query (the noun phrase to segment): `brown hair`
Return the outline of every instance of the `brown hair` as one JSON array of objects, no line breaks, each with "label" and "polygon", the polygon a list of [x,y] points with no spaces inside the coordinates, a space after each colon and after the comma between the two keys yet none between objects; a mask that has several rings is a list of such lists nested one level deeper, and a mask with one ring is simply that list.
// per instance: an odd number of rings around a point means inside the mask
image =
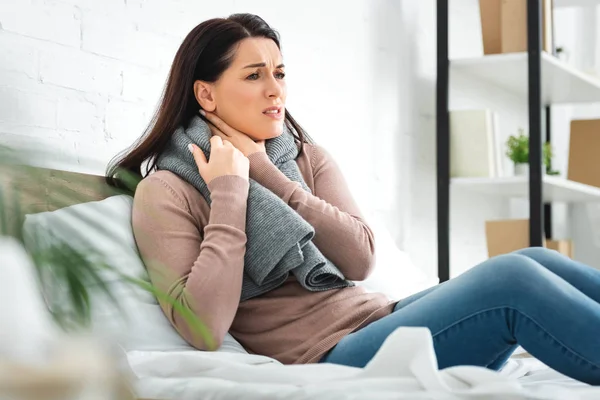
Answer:
[{"label": "brown hair", "polygon": [[[107,183],[120,188],[119,179],[120,171],[137,176],[145,177],[155,168],[157,159],[170,140],[172,133],[180,126],[187,127],[193,116],[198,114],[199,106],[194,94],[193,85],[196,80],[215,82],[230,65],[234,57],[236,44],[245,38],[262,37],[271,39],[280,47],[279,34],[260,17],[250,14],[234,14],[226,18],[216,18],[205,21],[196,26],[184,39],[175,56],[169,74],[159,105],[149,125],[142,136],[131,146],[112,159],[107,167],[106,176]],[[304,143],[312,143],[313,141],[286,109],[285,123],[297,141],[301,143],[300,153],[302,152]],[[147,161],[145,172],[141,172],[142,164]]]}]

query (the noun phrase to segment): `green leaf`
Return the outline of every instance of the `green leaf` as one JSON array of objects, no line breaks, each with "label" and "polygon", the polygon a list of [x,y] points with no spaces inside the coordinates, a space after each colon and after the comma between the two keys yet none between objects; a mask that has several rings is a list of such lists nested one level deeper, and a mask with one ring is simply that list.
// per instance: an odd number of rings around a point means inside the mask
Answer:
[{"label": "green leaf", "polygon": [[[57,325],[66,330],[75,329],[88,326],[91,322],[91,314],[93,297],[91,291],[104,296],[110,300],[111,305],[119,310],[120,315],[124,316],[124,312],[109,283],[103,277],[108,271],[132,287],[138,287],[153,294],[160,302],[170,304],[173,308],[189,325],[193,334],[201,338],[209,349],[216,349],[216,342],[205,324],[195,315],[193,311],[178,300],[161,291],[149,282],[123,274],[117,267],[109,265],[97,252],[89,248],[76,248],[61,240],[52,236],[48,230],[42,227],[24,237],[23,232],[23,215],[42,211],[33,206],[23,210],[21,199],[28,195],[37,197],[40,187],[46,187],[48,198],[59,207],[83,202],[89,200],[87,196],[63,185],[50,185],[47,173],[40,173],[41,169],[28,166],[27,161],[36,157],[33,152],[22,152],[0,145],[0,166],[10,166],[13,183],[9,186],[0,182],[0,235],[12,234],[22,243],[32,260],[40,288],[49,306],[49,311]],[[126,190],[107,188],[107,195],[133,192],[142,177],[125,170],[119,170],[118,177]],[[65,289],[67,304],[56,304],[57,299],[49,290],[58,288]],[[74,177],[70,184],[76,188],[85,187],[86,180]],[[75,212],[74,216],[90,224],[95,223],[92,219]],[[95,226],[95,228],[105,234],[106,238],[114,238],[109,230]],[[7,218],[9,213],[14,214],[12,219]],[[20,185],[24,181],[28,185]]]},{"label": "green leaf", "polygon": [[172,306],[186,321],[190,326],[194,334],[199,336],[209,350],[217,350],[216,341],[204,323],[187,307],[183,306],[180,302],[163,292],[159,290],[154,286],[147,282],[139,279],[121,274],[123,279],[129,282],[137,285],[141,288],[155,295],[158,300],[165,302]]},{"label": "green leaf", "polygon": [[8,235],[8,223],[6,219],[7,209],[5,204],[4,195],[4,191],[2,185],[0,185],[0,236],[4,236]]}]

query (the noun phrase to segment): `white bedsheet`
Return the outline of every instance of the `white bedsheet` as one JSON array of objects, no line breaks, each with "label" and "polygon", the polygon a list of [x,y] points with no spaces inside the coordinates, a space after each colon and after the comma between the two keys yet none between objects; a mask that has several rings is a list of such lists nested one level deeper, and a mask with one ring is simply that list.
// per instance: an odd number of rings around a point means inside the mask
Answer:
[{"label": "white bedsheet", "polygon": [[499,373],[484,368],[467,366],[454,367],[438,370],[430,332],[425,328],[399,328],[388,338],[372,361],[363,369],[328,364],[284,365],[267,357],[238,354],[223,354],[192,351],[150,352],[132,351],[127,354],[128,362],[137,379],[135,383],[138,396],[159,399],[316,399],[552,399],[600,399],[600,389],[574,381],[549,369],[535,359],[511,359],[508,365]]}]

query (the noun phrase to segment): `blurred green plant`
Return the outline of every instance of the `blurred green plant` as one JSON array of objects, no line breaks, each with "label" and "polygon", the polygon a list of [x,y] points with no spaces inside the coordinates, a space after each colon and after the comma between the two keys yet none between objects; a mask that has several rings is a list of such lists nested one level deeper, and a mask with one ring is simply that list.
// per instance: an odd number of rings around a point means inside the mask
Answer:
[{"label": "blurred green plant", "polygon": [[[524,134],[524,129],[520,128],[517,135],[510,135],[506,143],[507,149],[506,154],[514,164],[525,164],[529,163],[529,137]],[[559,171],[552,170],[551,163],[554,154],[550,142],[543,143],[542,154],[543,163],[546,168],[546,173],[549,175],[558,175]]]},{"label": "blurred green plant", "polygon": [[[0,236],[11,236],[21,244],[33,262],[42,294],[45,288],[54,286],[66,289],[68,304],[55,308],[49,306],[47,298],[48,310],[59,327],[66,331],[89,327],[91,323],[92,298],[90,288],[107,297],[115,308],[122,311],[118,300],[103,277],[108,271],[126,284],[140,288],[152,294],[161,302],[170,304],[187,322],[192,332],[204,342],[208,349],[216,350],[216,341],[204,323],[196,316],[192,310],[176,299],[163,292],[146,280],[124,274],[115,267],[105,262],[99,254],[90,249],[82,250],[74,247],[52,235],[42,227],[37,228],[35,233],[25,236],[23,232],[24,215],[42,211],[31,207],[27,210],[21,199],[26,195],[35,195],[32,191],[46,189],[54,202],[65,206],[90,201],[84,194],[63,185],[48,186],[52,184],[42,169],[28,165],[28,160],[39,159],[38,155],[22,150],[21,151],[0,145],[0,174],[7,170],[17,179],[0,179]],[[110,195],[133,194],[141,177],[124,170],[118,172],[119,189],[106,185],[106,189],[110,191]],[[82,179],[78,182],[71,182],[73,187],[84,188],[87,183]],[[111,237],[110,232],[106,232],[107,237]]]}]

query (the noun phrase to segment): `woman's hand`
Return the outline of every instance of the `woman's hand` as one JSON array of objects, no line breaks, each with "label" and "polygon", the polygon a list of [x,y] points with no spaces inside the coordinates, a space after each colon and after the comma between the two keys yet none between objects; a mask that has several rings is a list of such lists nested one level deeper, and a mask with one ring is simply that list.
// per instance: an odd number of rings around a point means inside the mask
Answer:
[{"label": "woman's hand", "polygon": [[211,123],[209,125],[214,136],[219,136],[222,140],[226,140],[230,142],[247,157],[252,153],[261,152],[266,152],[264,140],[255,141],[247,135],[233,128],[228,125],[214,113],[208,112],[201,110],[201,114]]},{"label": "woman's hand", "polygon": [[227,140],[223,140],[217,136],[213,136],[210,140],[211,145],[210,158],[208,162],[202,150],[194,144],[189,144],[189,149],[192,153],[200,174],[204,181],[208,184],[215,178],[226,175],[235,175],[244,178],[247,182],[249,178],[249,160]]}]

